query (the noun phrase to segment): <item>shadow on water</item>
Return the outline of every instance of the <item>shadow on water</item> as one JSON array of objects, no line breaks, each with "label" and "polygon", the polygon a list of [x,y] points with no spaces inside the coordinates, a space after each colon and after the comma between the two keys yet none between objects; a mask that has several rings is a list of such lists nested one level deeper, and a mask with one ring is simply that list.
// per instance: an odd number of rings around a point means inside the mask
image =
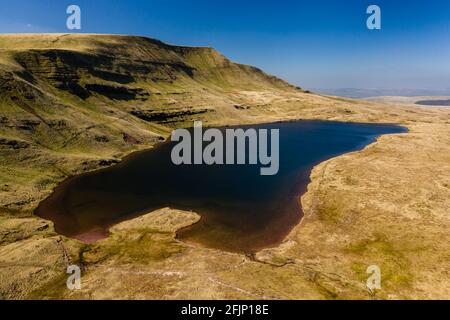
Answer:
[{"label": "shadow on water", "polygon": [[68,179],[57,187],[51,196],[42,202],[35,212],[37,216],[54,221],[57,233],[87,241],[97,240],[108,236],[108,230],[113,224],[165,207],[198,212],[202,217],[199,223],[179,231],[178,238],[207,246],[232,251],[251,252],[280,243],[287,234],[301,219],[300,195],[305,193],[312,167],[325,160],[341,154],[361,149],[372,142],[380,135],[407,132],[400,126],[318,121],[298,121],[281,123],[241,126],[241,128],[280,129],[280,168],[278,174],[273,176],[260,176],[260,165],[188,165],[176,166],[172,163],[170,155],[174,142],[164,143],[150,150],[133,154],[116,166]]}]

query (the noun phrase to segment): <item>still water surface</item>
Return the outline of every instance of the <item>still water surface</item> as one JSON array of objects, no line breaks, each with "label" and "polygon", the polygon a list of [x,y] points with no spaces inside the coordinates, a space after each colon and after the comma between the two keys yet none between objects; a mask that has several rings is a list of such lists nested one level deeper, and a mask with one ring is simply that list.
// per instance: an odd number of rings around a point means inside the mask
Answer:
[{"label": "still water surface", "polygon": [[172,142],[163,143],[151,150],[133,154],[116,166],[71,178],[59,185],[51,196],[42,202],[35,212],[38,216],[54,221],[57,232],[67,236],[90,241],[107,237],[109,228],[114,224],[163,207],[195,211],[202,217],[199,223],[179,231],[178,238],[212,247],[233,251],[253,252],[259,249],[279,243],[300,220],[302,215],[299,199],[306,189],[312,167],[325,160],[341,154],[361,149],[372,142],[380,135],[406,132],[404,128],[393,125],[360,124],[323,121],[299,121],[291,122],[245,126],[257,129],[280,129],[280,168],[278,174],[273,176],[260,176],[260,165],[216,165],[176,166],[172,164],[171,157]]}]

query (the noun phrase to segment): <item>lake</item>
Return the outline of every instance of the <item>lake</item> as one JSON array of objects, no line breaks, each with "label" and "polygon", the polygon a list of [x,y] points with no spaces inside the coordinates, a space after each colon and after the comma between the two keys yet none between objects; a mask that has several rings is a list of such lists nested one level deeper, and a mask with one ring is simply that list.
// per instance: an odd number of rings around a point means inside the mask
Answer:
[{"label": "lake", "polygon": [[36,215],[54,222],[56,231],[61,234],[89,242],[108,237],[108,228],[117,223],[165,207],[193,211],[201,215],[201,222],[178,231],[178,239],[225,250],[249,253],[278,244],[301,219],[302,215],[300,197],[306,190],[312,168],[320,162],[342,154],[361,149],[375,140],[380,135],[406,132],[405,128],[396,125],[349,123],[326,121],[298,121],[245,126],[240,128],[279,129],[279,173],[272,176],[261,176],[259,165],[173,165],[171,159],[172,142],[165,142],[150,150],[132,154],[115,166],[71,178],[60,184],[48,198],[43,201],[35,211]]}]

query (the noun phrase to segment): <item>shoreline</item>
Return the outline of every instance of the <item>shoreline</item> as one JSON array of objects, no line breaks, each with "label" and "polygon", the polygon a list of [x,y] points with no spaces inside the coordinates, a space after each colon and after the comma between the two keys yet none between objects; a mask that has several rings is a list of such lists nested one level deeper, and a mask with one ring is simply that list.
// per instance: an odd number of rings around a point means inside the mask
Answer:
[{"label": "shoreline", "polygon": [[[306,121],[311,122],[350,123],[378,126],[383,125],[396,126],[405,132],[397,133],[393,133],[377,134],[372,137],[367,137],[367,141],[355,147],[350,151],[324,157],[311,165],[308,172],[308,179],[302,191],[294,197],[299,210],[288,215],[294,217],[296,222],[287,228],[281,237],[274,237],[278,239],[269,245],[269,240],[266,245],[261,244],[251,249],[236,248],[234,249],[216,248],[214,249],[246,254],[255,254],[262,250],[276,247],[283,243],[293,229],[300,224],[305,213],[304,212],[301,199],[308,191],[308,187],[311,182],[311,174],[315,167],[322,163],[341,156],[362,151],[369,146],[377,141],[380,136],[396,134],[403,134],[409,131],[407,127],[397,124],[355,122],[349,121],[345,122],[340,121],[299,119],[297,120],[269,122],[267,124],[289,123]],[[162,141],[157,143],[148,148],[132,152],[126,155],[117,163],[105,168],[98,169],[72,176],[60,183],[55,187],[50,195],[40,202],[33,212],[34,216],[51,221],[51,216],[44,214],[35,213],[40,210],[47,200],[52,197],[57,195],[58,189],[62,190],[66,184],[70,184],[72,180],[85,176],[91,176],[103,172],[115,170],[127,164],[127,161],[143,153],[151,151],[166,143],[170,142],[169,137]],[[160,208],[156,208],[150,211],[146,209],[141,210],[127,214],[122,217],[112,220],[105,225],[91,230],[83,231],[83,233],[70,235],[58,232],[55,225],[55,230],[59,235],[63,235],[73,239],[79,240],[85,244],[93,244],[110,237],[110,229],[116,225],[122,222],[134,219],[140,216],[152,213],[163,208],[164,206]],[[176,239],[183,241],[181,234],[193,228],[204,221],[204,215],[199,213],[192,209],[191,212],[195,212],[201,218],[193,225],[186,226],[181,229],[176,231]],[[250,127],[258,124],[244,124],[239,127]],[[226,128],[231,127],[227,125],[215,128]],[[174,210],[184,210],[180,208],[170,207]],[[191,241],[198,244],[195,240]]]}]

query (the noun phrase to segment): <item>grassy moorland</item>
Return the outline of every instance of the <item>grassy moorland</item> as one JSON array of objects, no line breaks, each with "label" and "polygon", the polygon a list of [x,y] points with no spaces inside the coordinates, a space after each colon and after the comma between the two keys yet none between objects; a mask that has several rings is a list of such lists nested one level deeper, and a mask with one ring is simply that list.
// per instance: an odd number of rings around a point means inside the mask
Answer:
[{"label": "grassy moorland", "polygon": [[[56,35],[1,35],[0,43],[0,298],[12,299],[29,298],[123,298],[128,299],[219,298],[253,299],[260,298],[307,299],[384,298],[447,298],[450,294],[450,245],[448,239],[450,221],[450,109],[421,107],[403,103],[383,103],[322,96],[306,92],[250,66],[235,64],[211,48],[178,47],[141,37],[102,35]],[[363,150],[338,157],[320,164],[313,170],[308,191],[301,199],[305,217],[279,246],[263,250],[251,257],[202,247],[176,240],[176,231],[199,220],[198,214],[165,208],[112,227],[110,237],[95,244],[86,244],[55,234],[52,223],[33,216],[33,211],[58,183],[70,176],[114,164],[131,152],[148,148],[168,136],[173,128],[190,126],[193,120],[202,120],[208,125],[255,123],[295,119],[312,119],[401,124],[409,128],[409,133],[385,136]],[[66,266],[79,263],[83,271],[81,291],[66,290]],[[365,285],[367,265],[380,265],[382,273],[382,290],[370,292]]]}]

